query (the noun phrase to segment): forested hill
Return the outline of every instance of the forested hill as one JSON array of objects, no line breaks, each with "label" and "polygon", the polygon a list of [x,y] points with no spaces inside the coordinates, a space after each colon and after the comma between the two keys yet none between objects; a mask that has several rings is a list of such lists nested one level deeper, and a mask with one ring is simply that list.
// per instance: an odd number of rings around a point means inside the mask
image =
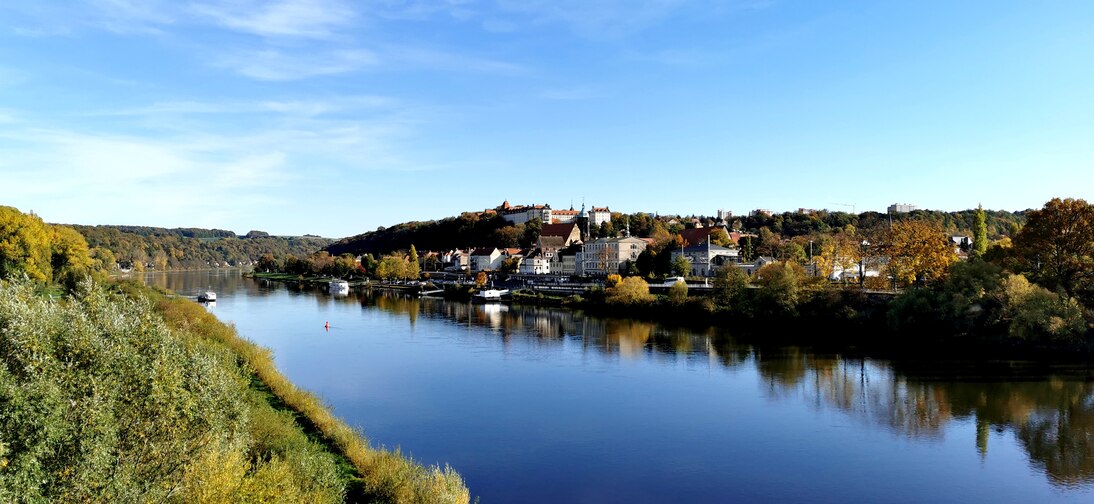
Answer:
[{"label": "forested hill", "polygon": [[[518,225],[511,225],[498,216],[481,216],[476,213],[464,213],[459,216],[430,221],[417,221],[397,224],[336,241],[325,249],[335,256],[345,253],[379,255],[407,249],[413,244],[419,250],[439,250],[474,247],[511,247],[531,245],[538,236],[540,224],[537,220]],[[742,231],[772,235],[783,240],[819,238],[844,229],[849,225],[868,235],[872,232],[888,228],[890,217],[895,221],[906,219],[924,220],[937,224],[940,229],[951,234],[973,236],[975,209],[952,212],[924,210],[892,215],[876,212],[851,213],[836,211],[789,212],[732,217],[727,224]],[[635,237],[664,237],[694,225],[695,220],[705,226],[715,225],[715,219],[707,216],[657,216],[642,212],[628,215],[613,212],[611,224],[593,231],[593,237],[613,235],[628,226]],[[995,240],[1010,235],[1025,222],[1025,211],[985,210],[988,238]]]},{"label": "forested hill", "polygon": [[408,249],[412,244],[423,250],[438,250],[458,248],[496,246],[501,247],[512,247],[529,243],[539,236],[538,221],[530,226],[522,225],[513,226],[499,216],[481,218],[475,213],[464,213],[457,217],[450,217],[434,221],[408,222],[342,239],[329,245],[327,249],[334,257],[343,253],[360,254],[383,254],[398,250]]},{"label": "forested hill", "polygon": [[120,266],[141,269],[147,267],[159,270],[197,268],[228,264],[234,266],[256,260],[264,254],[270,254],[278,258],[306,255],[322,249],[330,244],[332,240],[316,236],[272,236],[262,231],[253,231],[241,236],[227,230],[192,228],[168,228],[105,225],[93,226],[71,225],[87,239],[89,247],[108,250],[112,253]]}]

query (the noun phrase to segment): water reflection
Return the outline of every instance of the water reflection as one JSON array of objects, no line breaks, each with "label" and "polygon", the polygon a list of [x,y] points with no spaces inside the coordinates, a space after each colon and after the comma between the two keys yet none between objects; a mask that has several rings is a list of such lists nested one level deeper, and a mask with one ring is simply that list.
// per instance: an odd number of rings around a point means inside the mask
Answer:
[{"label": "water reflection", "polygon": [[209,277],[183,276],[170,280],[162,276],[150,276],[149,283],[185,294],[213,288],[231,295],[266,296],[278,291],[303,298],[301,302],[376,310],[403,318],[411,325],[425,324],[424,319],[482,329],[479,333],[498,338],[503,348],[521,341],[546,349],[577,349],[581,352],[626,360],[683,360],[756,377],[764,397],[778,404],[804,403],[817,410],[838,412],[870,429],[878,429],[915,441],[941,441],[968,428],[969,450],[986,459],[992,457],[992,443],[1011,443],[1020,448],[1037,471],[1056,487],[1086,487],[1094,483],[1094,375],[1090,366],[1048,368],[1021,362],[988,363],[896,361],[856,358],[838,354],[825,354],[798,347],[770,347],[723,329],[693,330],[633,320],[592,317],[577,311],[509,305],[481,305],[407,296],[358,289],[343,297],[331,296],[325,288],[247,280],[232,274]]},{"label": "water reflection", "polygon": [[590,317],[579,312],[523,306],[479,305],[395,296],[382,293],[357,293],[361,305],[408,317],[412,324],[421,315],[490,329],[504,339],[520,337],[558,343],[568,338],[580,342],[583,350],[633,359],[648,355],[674,356],[706,361],[730,369],[750,363],[762,379],[765,394],[776,400],[802,400],[817,408],[838,410],[868,425],[914,439],[942,439],[957,420],[973,420],[977,445],[968,447],[984,457],[988,456],[990,432],[1012,432],[1033,463],[1044,472],[1053,484],[1068,486],[1094,483],[1094,390],[1087,367],[1050,370],[1034,369],[1024,373],[1012,363],[1004,376],[929,366],[926,374],[920,365],[821,354],[797,347],[768,348],[746,344],[725,331],[713,328],[699,331],[634,320]]}]

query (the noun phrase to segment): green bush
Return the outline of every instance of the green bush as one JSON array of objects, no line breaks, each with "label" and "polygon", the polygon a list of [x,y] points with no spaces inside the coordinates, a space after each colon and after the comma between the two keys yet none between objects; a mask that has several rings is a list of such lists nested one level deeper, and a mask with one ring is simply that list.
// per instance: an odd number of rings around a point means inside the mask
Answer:
[{"label": "green bush", "polygon": [[682,305],[687,301],[688,293],[688,287],[686,283],[681,281],[678,281],[669,288],[668,294],[668,298],[671,304],[678,306]]},{"label": "green bush", "polygon": [[1031,283],[1023,275],[1009,275],[1002,284],[1004,302],[1004,317],[1009,322],[1008,331],[1011,336],[1019,339],[1047,344],[1071,343],[1079,341],[1087,327],[1082,315],[1082,309],[1074,299],[1067,298]]},{"label": "green bush", "polygon": [[648,284],[642,278],[633,276],[625,278],[615,286],[605,290],[606,296],[606,300],[609,304],[624,305],[634,305],[644,303],[652,303],[654,298],[649,292]]},{"label": "green bush", "polygon": [[362,499],[385,502],[468,502],[469,494],[458,474],[448,468],[425,468],[395,452],[372,449],[358,433],[333,416],[315,397],[295,387],[274,368],[269,352],[241,338],[196,303],[177,298],[169,298],[128,282],[109,289],[85,281],[67,298],[55,299],[37,294],[31,281],[0,282],[0,502],[342,502],[351,483]]}]

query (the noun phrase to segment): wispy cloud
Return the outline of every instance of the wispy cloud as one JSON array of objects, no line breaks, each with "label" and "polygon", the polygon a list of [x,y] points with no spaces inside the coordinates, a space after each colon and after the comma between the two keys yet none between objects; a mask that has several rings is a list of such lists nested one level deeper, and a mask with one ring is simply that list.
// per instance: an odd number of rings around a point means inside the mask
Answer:
[{"label": "wispy cloud", "polygon": [[353,113],[371,109],[383,109],[395,107],[400,104],[399,100],[391,97],[376,95],[341,95],[323,99],[270,99],[255,101],[164,101],[136,107],[87,111],[75,115],[89,117],[126,116],[152,118],[185,115],[213,115],[256,114],[267,113],[301,117],[314,117],[329,114]]},{"label": "wispy cloud", "polygon": [[463,72],[476,72],[500,74],[520,74],[528,72],[529,68],[520,64],[489,58],[422,47],[400,46],[388,46],[383,49],[384,58],[395,66]]},{"label": "wispy cloud", "polygon": [[[419,168],[407,160],[403,140],[413,135],[413,119],[397,110],[386,110],[386,99],[365,96],[323,101],[263,101],[226,107],[196,102],[152,105],[144,108],[141,122],[150,126],[134,133],[109,133],[97,126],[52,125],[41,123],[17,129],[0,129],[0,146],[5,154],[0,162],[6,180],[0,187],[0,199],[23,209],[50,210],[49,218],[57,221],[111,223],[133,222],[166,225],[223,225],[209,216],[195,216],[184,209],[204,207],[221,209],[236,219],[253,215],[252,221],[263,221],[262,213],[274,212],[304,184],[314,184],[316,180],[352,179],[350,173],[363,170],[399,171]],[[242,125],[210,110],[227,108],[276,114],[282,118],[275,121],[245,121]],[[355,114],[342,118],[325,116],[341,109],[339,103],[360,107],[378,106],[375,117],[364,119]],[[197,121],[180,130],[174,116],[179,113],[191,113]]]},{"label": "wispy cloud", "polygon": [[482,3],[474,0],[365,0],[364,2],[370,15],[388,19],[413,20],[425,20],[440,14],[458,20],[466,20],[477,16]]},{"label": "wispy cloud", "polygon": [[626,52],[623,57],[632,61],[653,63],[676,66],[697,66],[706,65],[724,58],[724,55],[700,49],[661,49],[656,51],[646,52]]},{"label": "wispy cloud", "polygon": [[376,66],[380,63],[379,57],[372,51],[361,49],[339,49],[323,53],[299,50],[293,52],[273,48],[254,51],[242,51],[220,56],[215,65],[254,79],[269,81],[284,81],[297,80],[321,76],[345,74]]},{"label": "wispy cloud", "polygon": [[337,29],[350,25],[356,20],[357,13],[345,3],[337,0],[282,0],[278,1],[250,1],[226,3],[220,2],[215,3],[203,2],[190,6],[189,10],[198,16],[210,19],[218,25],[233,30],[265,37],[292,37],[325,38],[332,36]]},{"label": "wispy cloud", "polygon": [[686,4],[687,0],[654,0],[643,2],[636,2],[625,0],[601,0],[593,2],[582,0],[497,0],[497,4],[501,10],[528,16],[536,24],[562,23],[581,35],[594,38],[613,38],[627,35],[646,28],[660,22],[677,9]]},{"label": "wispy cloud", "polygon": [[772,6],[777,0],[647,0],[643,1],[625,0],[446,0],[371,0],[366,11],[372,16],[389,19],[412,20],[424,20],[443,16],[460,21],[477,20],[484,31],[496,33],[510,33],[534,26],[560,25],[583,37],[595,39],[611,39],[629,36],[654,26],[683,10],[689,8],[706,15],[717,15],[734,10],[756,10]]},{"label": "wispy cloud", "polygon": [[577,87],[573,88],[555,88],[543,89],[537,93],[537,97],[546,100],[569,101],[586,100],[594,98],[596,95],[592,90],[586,87]]},{"label": "wispy cloud", "polygon": [[271,0],[267,1],[245,0],[198,1],[146,0],[84,0],[61,6],[34,2],[1,7],[37,24],[20,25],[12,30],[17,34],[28,36],[68,35],[79,29],[98,29],[124,34],[160,34],[179,26],[212,24],[228,30],[271,38],[284,37],[325,38],[356,21],[358,13],[344,0]]}]

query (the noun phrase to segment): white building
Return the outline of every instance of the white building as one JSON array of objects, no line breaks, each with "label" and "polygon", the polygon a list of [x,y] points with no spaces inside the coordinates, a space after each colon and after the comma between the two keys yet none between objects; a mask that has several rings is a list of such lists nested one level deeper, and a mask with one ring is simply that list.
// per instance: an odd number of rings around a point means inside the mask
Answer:
[{"label": "white building", "polygon": [[708,240],[706,244],[687,247],[681,250],[676,250],[671,253],[673,261],[682,254],[691,264],[691,270],[690,275],[708,277],[713,276],[718,269],[726,265],[739,263],[739,250],[709,244]]},{"label": "white building", "polygon": [[441,255],[442,267],[445,271],[465,271],[469,266],[469,251],[454,249],[455,250],[446,251]]},{"label": "white building", "polygon": [[502,205],[497,208],[497,212],[501,215],[503,219],[512,224],[523,224],[538,218],[543,223],[552,223],[552,211],[549,205],[523,205],[513,206],[506,200]]},{"label": "white building", "polygon": [[634,262],[640,253],[646,249],[648,243],[642,239],[631,237],[621,238],[601,238],[586,244],[580,258],[581,266],[578,274],[591,275],[605,275],[619,272],[628,262]]},{"label": "white building", "polygon": [[903,203],[894,203],[887,208],[888,213],[907,213],[918,209],[916,205]]},{"label": "white building", "polygon": [[479,248],[473,250],[470,255],[470,263],[471,271],[495,271],[499,269],[504,258],[502,251],[496,248]]},{"label": "white building", "polygon": [[611,221],[611,210],[607,207],[593,207],[589,213],[589,217],[591,226],[600,226],[602,223]]},{"label": "white building", "polygon": [[751,276],[764,266],[772,263],[777,262],[774,258],[765,256],[759,256],[754,261],[738,263],[737,266],[748,275]]},{"label": "white building", "polygon": [[529,255],[525,256],[519,267],[519,272],[523,274],[529,274],[542,275],[551,273],[550,264],[550,259],[539,251],[532,251]]},{"label": "white building", "polygon": [[581,245],[575,244],[566,248],[559,250],[549,258],[549,266],[551,274],[558,275],[578,275],[582,273],[579,270],[580,262],[578,258],[581,254]]},{"label": "white building", "polygon": [[570,223],[575,221],[580,212],[571,208],[568,210],[551,210],[551,221],[545,221],[545,225],[547,222],[554,223]]}]

